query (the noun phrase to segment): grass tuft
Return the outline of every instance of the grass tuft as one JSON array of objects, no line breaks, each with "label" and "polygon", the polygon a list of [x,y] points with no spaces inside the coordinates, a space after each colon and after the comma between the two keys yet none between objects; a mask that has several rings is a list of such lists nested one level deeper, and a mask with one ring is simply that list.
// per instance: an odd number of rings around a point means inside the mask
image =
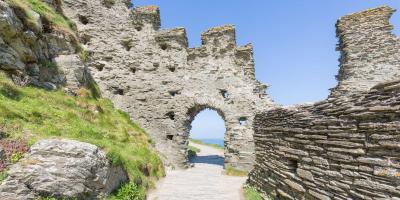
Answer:
[{"label": "grass tuft", "polygon": [[244,192],[245,200],[264,200],[263,196],[254,188],[249,186],[246,186],[242,189],[244,189]]},{"label": "grass tuft", "polygon": [[243,177],[248,175],[248,172],[236,169],[233,167],[229,166],[225,169],[226,175],[233,176],[241,176]]}]

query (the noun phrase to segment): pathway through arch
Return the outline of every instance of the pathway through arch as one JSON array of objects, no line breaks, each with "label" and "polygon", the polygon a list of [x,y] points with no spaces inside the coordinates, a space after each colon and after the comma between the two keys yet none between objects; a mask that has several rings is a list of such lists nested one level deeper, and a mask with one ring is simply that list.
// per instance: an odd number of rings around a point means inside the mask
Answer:
[{"label": "pathway through arch", "polygon": [[194,167],[184,170],[175,170],[167,171],[167,176],[156,184],[156,189],[149,194],[148,200],[226,200],[239,200],[243,199],[242,193],[241,189],[246,180],[246,177],[236,177],[223,175],[223,166],[224,162],[223,155],[223,150],[216,149],[208,146],[191,143],[190,145],[197,147],[201,150],[197,157],[193,159]]}]

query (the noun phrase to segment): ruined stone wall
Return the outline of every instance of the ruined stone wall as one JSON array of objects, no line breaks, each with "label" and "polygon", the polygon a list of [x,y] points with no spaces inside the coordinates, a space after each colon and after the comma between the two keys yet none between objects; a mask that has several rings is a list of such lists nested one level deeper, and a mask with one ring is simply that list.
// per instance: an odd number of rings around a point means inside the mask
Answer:
[{"label": "ruined stone wall", "polygon": [[[186,153],[190,125],[195,115],[204,109],[208,108],[216,110],[225,121],[226,128],[225,143],[225,164],[248,171],[252,166],[254,155],[253,130],[252,125],[254,114],[259,109],[273,105],[265,93],[266,86],[255,80],[253,55],[251,44],[240,47],[236,45],[234,26],[230,25],[213,28],[202,34],[202,47],[188,48],[188,44],[185,29],[181,28],[167,29],[160,29],[160,12],[158,8],[153,6],[141,7],[129,10],[127,1],[116,0],[112,5],[102,0],[64,0],[63,7],[65,14],[76,21],[81,39],[90,54],[88,65],[92,75],[105,95],[109,98],[120,108],[129,113],[133,120],[139,123],[152,137],[156,144],[157,149],[166,157],[166,162],[179,166],[186,166],[187,162]],[[241,125],[240,120],[248,121]]]},{"label": "ruined stone wall", "polygon": [[340,69],[337,78],[339,82],[336,88],[333,89],[332,96],[343,95],[353,92],[360,91],[366,91],[381,81],[388,81],[396,79],[400,74],[400,61],[399,57],[400,51],[400,40],[392,33],[393,27],[388,21],[395,10],[389,7],[380,7],[348,15],[339,19],[336,25],[337,29],[337,36],[340,41],[337,49],[341,52],[340,63]]},{"label": "ruined stone wall", "polygon": [[[352,68],[347,65],[341,67],[342,79],[336,91],[326,100],[310,105],[302,105],[268,110],[257,114],[254,120],[256,153],[255,169],[249,175],[248,183],[267,195],[277,199],[319,199],[323,200],[336,199],[400,199],[400,131],[400,82],[395,75],[400,58],[395,46],[388,47],[385,40],[382,44],[376,43],[375,39],[382,36],[379,32],[385,28],[377,23],[377,33],[368,31],[364,37],[352,38],[341,38],[342,45],[351,44],[348,48],[357,49],[364,53],[357,58],[361,66],[357,68]],[[340,28],[339,32],[345,31],[361,36],[353,29],[363,25],[367,22],[376,23],[378,18],[381,23],[387,26],[388,14],[393,10],[386,7],[381,7],[345,17],[340,20],[339,24],[352,23],[346,29]],[[371,37],[370,41],[375,47],[364,45],[365,37]],[[342,74],[350,71],[352,75],[344,78]],[[391,53],[383,54],[388,48],[393,48]],[[353,65],[358,61],[352,60]],[[364,28],[357,31],[365,31]],[[393,81],[384,82],[388,79]],[[349,22],[344,21],[349,18]]]}]

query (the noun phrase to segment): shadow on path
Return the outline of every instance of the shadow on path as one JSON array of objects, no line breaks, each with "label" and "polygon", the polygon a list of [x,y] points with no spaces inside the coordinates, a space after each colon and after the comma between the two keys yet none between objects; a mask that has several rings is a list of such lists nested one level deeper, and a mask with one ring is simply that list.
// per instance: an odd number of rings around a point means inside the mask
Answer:
[{"label": "shadow on path", "polygon": [[195,157],[190,159],[190,162],[193,163],[199,163],[210,164],[215,165],[224,166],[224,157],[217,155],[208,155],[204,156],[195,156]]}]

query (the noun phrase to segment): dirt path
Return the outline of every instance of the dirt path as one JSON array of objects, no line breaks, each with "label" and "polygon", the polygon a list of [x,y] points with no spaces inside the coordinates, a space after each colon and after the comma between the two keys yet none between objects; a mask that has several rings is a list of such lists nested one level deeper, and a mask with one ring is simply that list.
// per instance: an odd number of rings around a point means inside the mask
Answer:
[{"label": "dirt path", "polygon": [[167,171],[167,176],[162,180],[157,183],[156,190],[149,193],[148,200],[238,200],[243,199],[242,196],[241,189],[247,177],[235,177],[223,175],[223,151],[218,149],[202,145],[190,143],[192,145],[202,150],[192,162],[196,165],[194,167],[186,170],[175,170]]}]

